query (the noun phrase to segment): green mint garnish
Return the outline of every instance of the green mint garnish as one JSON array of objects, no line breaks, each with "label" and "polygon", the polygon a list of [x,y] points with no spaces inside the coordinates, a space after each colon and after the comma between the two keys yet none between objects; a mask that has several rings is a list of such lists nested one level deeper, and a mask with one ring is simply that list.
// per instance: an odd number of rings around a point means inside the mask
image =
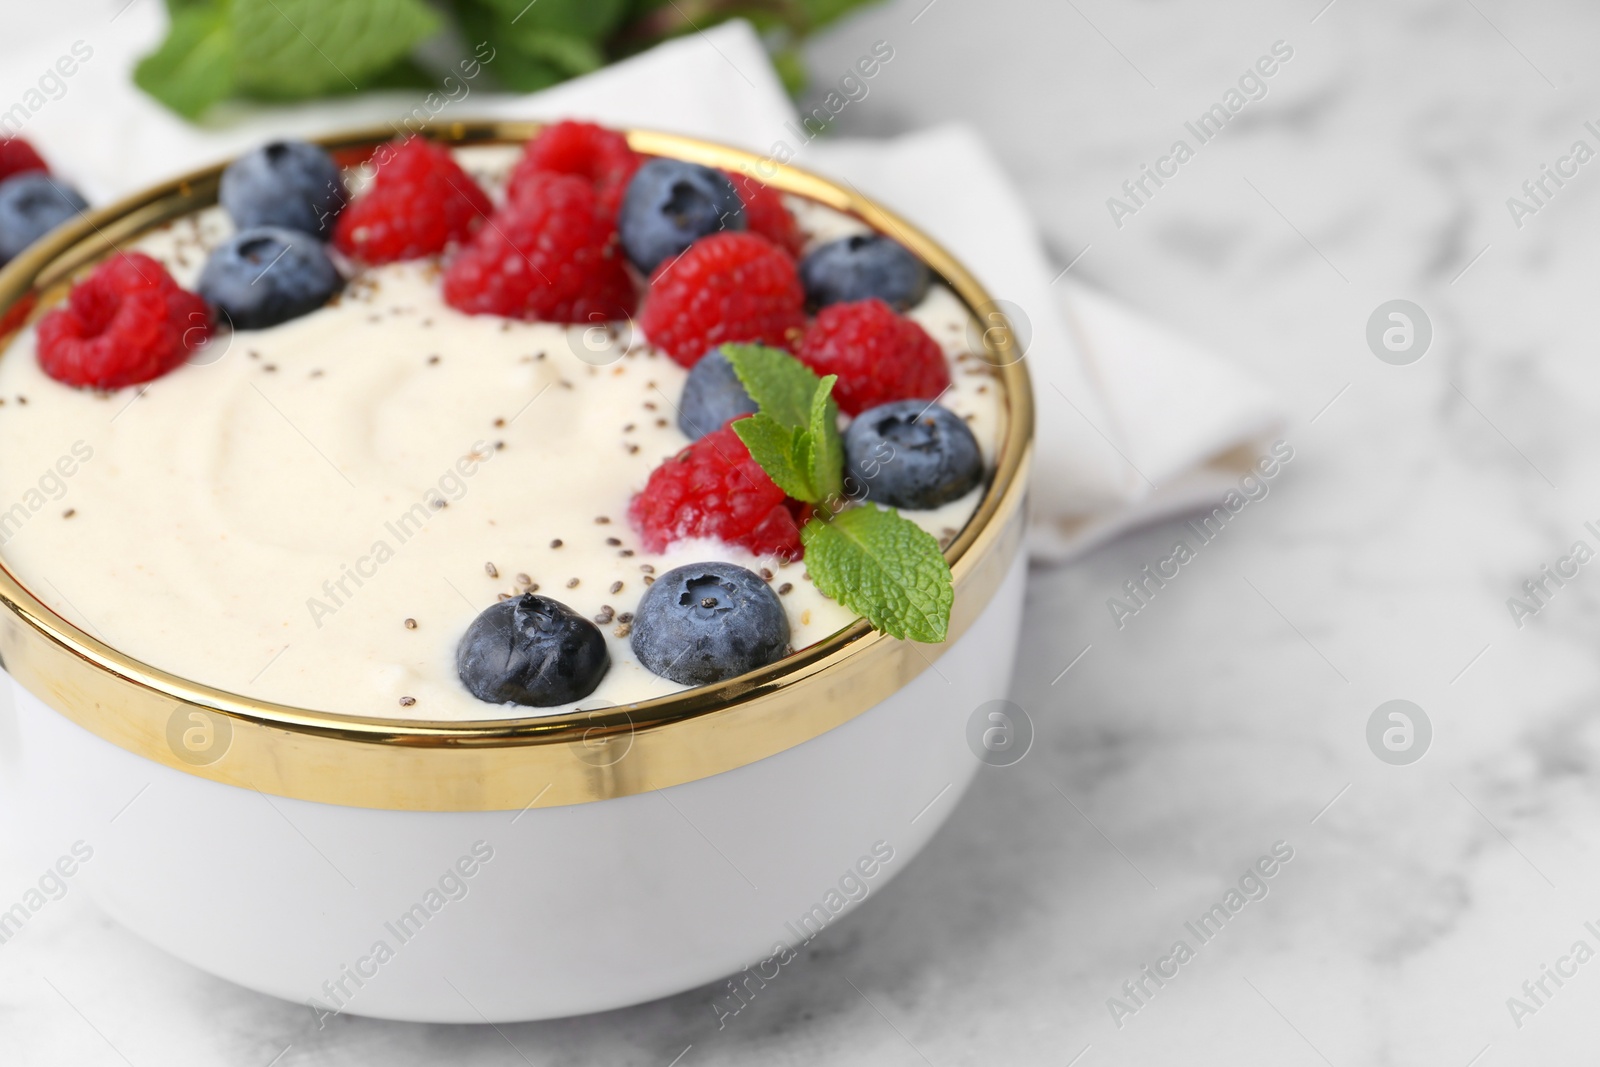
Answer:
[{"label": "green mint garnish", "polygon": [[[798,95],[806,81],[800,46],[802,38],[869,0],[744,0],[682,5],[652,0],[456,0],[166,0],[170,21],[167,39],[137,66],[133,80],[147,93],[190,119],[226,97],[295,99],[402,88],[418,90],[405,123],[460,103],[477,87],[533,91],[591,71],[658,43],[733,18],[749,18],[777,49],[773,61],[792,92]],[[452,20],[443,48],[417,48],[445,27]],[[452,36],[472,55],[453,60],[446,56]],[[894,57],[879,41],[872,51],[883,63]]]},{"label": "green mint garnish", "polygon": [[229,95],[271,99],[298,99],[395,86],[397,68],[407,66],[412,49],[441,28],[440,18],[424,0],[192,0],[168,5],[173,17],[167,39],[135,67],[135,84],[177,112],[192,119]]},{"label": "green mint garnish", "polygon": [[781,489],[795,498],[836,511],[841,502],[843,461],[842,444],[837,428],[838,410],[830,395],[837,376],[820,377],[786,352],[758,345],[724,345],[722,349],[743,386],[757,404],[759,412],[732,425],[757,462]]},{"label": "green mint garnish", "polygon": [[831,513],[839,511],[843,503],[843,475],[844,459],[842,439],[838,429],[838,408],[830,396],[838,377],[830,374],[820,381],[810,403],[807,434],[811,442],[811,462],[815,495],[810,501]]},{"label": "green mint garnish", "polygon": [[813,438],[808,430],[797,427],[787,427],[762,412],[733,422],[733,428],[756,461],[786,494],[800,500],[811,501],[819,498],[814,481],[814,459]]},{"label": "green mint garnish", "polygon": [[876,628],[898,638],[934,643],[945,640],[953,598],[950,570],[935,539],[923,529],[892,510],[867,504],[840,512],[827,520],[811,519],[801,531],[807,569],[819,591],[865,617]]},{"label": "green mint garnish", "polygon": [[728,344],[721,347],[721,352],[728,359],[741,383],[760,409],[760,413],[786,426],[795,427],[809,427],[812,401],[821,380],[809,367],[781,350],[756,344]]},{"label": "green mint garnish", "polygon": [[950,570],[935,539],[914,522],[869,502],[854,507],[844,495],[842,439],[838,429],[838,409],[831,396],[836,376],[819,377],[788,353],[758,345],[724,345],[722,351],[759,409],[756,414],[733,422],[733,428],[762,469],[790,496],[814,505],[814,514],[801,531],[809,574],[820,591],[864,617],[876,628],[895,637],[933,643],[946,640],[953,595]]},{"label": "green mint garnish", "polygon": [[234,36],[225,10],[203,5],[190,8],[172,8],[172,18],[167,38],[156,51],[140,60],[133,75],[136,84],[168,107],[189,118],[197,117],[213,104],[229,95],[234,90]]}]

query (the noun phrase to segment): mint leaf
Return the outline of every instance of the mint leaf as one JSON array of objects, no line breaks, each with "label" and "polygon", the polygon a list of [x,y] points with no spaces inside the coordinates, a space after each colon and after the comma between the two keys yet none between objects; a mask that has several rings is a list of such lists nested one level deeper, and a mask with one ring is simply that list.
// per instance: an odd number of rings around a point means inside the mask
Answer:
[{"label": "mint leaf", "polygon": [[490,79],[512,88],[529,90],[554,84],[675,36],[700,31],[729,18],[747,18],[766,42],[786,85],[796,94],[805,81],[802,40],[810,32],[871,0],[700,0],[681,4],[671,0],[353,0],[165,0],[171,23],[166,41],[140,63],[133,78],[143,89],[178,112],[193,117],[228,95],[283,100],[398,87],[428,88],[435,76],[405,61],[415,47],[439,28],[439,12],[453,17],[456,37],[495,49]]},{"label": "mint leaf", "polygon": [[[819,378],[787,354],[757,346],[724,346],[737,374],[741,368],[758,394],[759,413],[735,421],[731,424],[758,464],[787,495],[832,510],[842,491],[842,443],[837,427],[838,411],[830,393],[838,377]],[[809,394],[801,394],[809,379]]]},{"label": "mint leaf", "polygon": [[629,0],[538,0],[537,4],[524,0],[478,0],[479,4],[504,17],[508,34],[514,35],[520,32],[547,32],[599,42],[614,32],[628,12],[630,5]]},{"label": "mint leaf", "polygon": [[801,531],[807,569],[818,590],[866,618],[874,627],[895,637],[936,644],[946,639],[953,598],[950,570],[934,537],[896,512],[869,504],[841,512],[830,519],[811,519]]},{"label": "mint leaf", "polygon": [[544,62],[568,77],[588,73],[604,65],[605,57],[596,44],[581,37],[544,31],[537,33],[525,33],[516,37],[508,37],[506,45],[525,58]]},{"label": "mint leaf", "polygon": [[486,54],[492,58],[484,60],[484,67],[494,81],[501,87],[523,92],[535,91],[558,83],[567,77],[559,68],[543,59],[507,44],[506,26],[516,15],[516,11],[502,12],[499,7],[477,0],[456,0],[454,8],[463,37],[475,48],[484,47],[493,51],[478,54],[481,60]]},{"label": "mint leaf", "polygon": [[168,36],[157,50],[141,59],[134,70],[134,81],[140,88],[171,109],[191,119],[197,117],[213,104],[229,95],[233,88],[234,42],[226,11],[197,4],[180,9],[174,8]]},{"label": "mint leaf", "polygon": [[805,429],[784,426],[763,412],[732,422],[733,429],[749,450],[752,456],[778,487],[791,497],[805,501],[820,499],[813,481],[813,463],[811,435]]},{"label": "mint leaf", "polygon": [[341,0],[335,4],[319,0],[232,0],[232,18],[235,40],[245,45],[239,49],[236,76],[238,89],[257,96],[278,99],[298,98],[363,89],[365,78],[391,66],[439,28],[439,17],[421,0]]},{"label": "mint leaf", "polygon": [[809,468],[814,495],[808,498],[811,502],[830,504],[839,499],[843,491],[843,456],[842,439],[838,429],[838,408],[830,396],[837,379],[837,375],[829,375],[821,379],[812,397],[808,422],[808,433],[811,449]]},{"label": "mint leaf", "polygon": [[527,0],[456,0],[455,10],[468,40],[488,42],[495,50],[495,59],[489,66],[494,78],[503,86],[529,92],[598,68],[610,59],[602,47],[627,13],[628,0],[539,0],[531,5]]},{"label": "mint leaf", "polygon": [[740,381],[762,412],[785,426],[804,427],[810,425],[812,400],[820,380],[812,370],[786,352],[760,345],[727,344],[720,347]]}]

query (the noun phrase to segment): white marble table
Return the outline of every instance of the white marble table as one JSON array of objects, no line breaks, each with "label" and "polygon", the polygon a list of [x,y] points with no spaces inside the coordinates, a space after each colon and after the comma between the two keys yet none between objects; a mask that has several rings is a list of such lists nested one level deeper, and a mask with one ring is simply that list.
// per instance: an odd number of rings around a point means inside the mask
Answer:
[{"label": "white marble table", "polygon": [[[1168,552],[1181,524],[1151,529],[1032,579],[1026,638],[1012,693],[1038,728],[1035,748],[1014,768],[986,768],[941,837],[879,899],[816,941],[794,967],[719,1031],[707,989],[604,1016],[497,1028],[393,1025],[345,1017],[319,1032],[309,1011],[215,981],[138,942],[72,893],[0,950],[0,1064],[312,1065],[473,1063],[780,1064],[1571,1064],[1593,1062],[1600,965],[1569,958],[1578,939],[1599,950],[1600,793],[1600,580],[1585,567],[1518,628],[1506,600],[1566,553],[1600,514],[1600,385],[1594,323],[1600,161],[1584,166],[1517,228],[1505,200],[1562,158],[1600,110],[1590,54],[1600,13],[1576,1],[1456,0],[1130,4],[904,0],[841,24],[809,49],[823,82],[878,39],[893,41],[897,59],[840,121],[847,133],[893,133],[957,116],[983,125],[1028,194],[1063,265],[1090,246],[1073,271],[1200,338],[1270,381],[1287,401],[1295,457],[1282,477],[1119,631],[1105,605],[1124,580]],[[1294,49],[1254,101],[1117,228],[1107,201],[1280,39]],[[1424,307],[1436,334],[1424,359],[1402,367],[1379,361],[1363,336],[1372,310],[1401,296]],[[1365,724],[1378,704],[1399,697],[1423,707],[1435,734],[1421,762],[1390,766],[1368,749]],[[1188,929],[1277,841],[1294,856],[1204,945]],[[1177,973],[1139,1003],[1121,992],[1149,963]],[[36,872],[32,856],[0,871],[0,899],[12,899]],[[1158,963],[1181,938],[1196,951],[1183,965]]]}]

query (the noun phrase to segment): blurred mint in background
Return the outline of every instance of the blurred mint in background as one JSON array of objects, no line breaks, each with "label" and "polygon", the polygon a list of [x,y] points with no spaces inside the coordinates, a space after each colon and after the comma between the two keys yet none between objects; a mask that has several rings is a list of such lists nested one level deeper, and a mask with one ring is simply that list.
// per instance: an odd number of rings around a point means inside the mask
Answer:
[{"label": "blurred mint in background", "polygon": [[166,40],[138,64],[133,79],[145,92],[191,120],[225,98],[286,101],[396,88],[435,89],[451,63],[429,64],[431,55],[454,48],[466,54],[486,42],[494,57],[483,68],[500,88],[530,92],[591,71],[671,37],[694,32],[731,18],[747,18],[762,35],[789,90],[798,93],[806,82],[798,47],[804,36],[869,0],[441,0],[166,0],[171,22]]}]

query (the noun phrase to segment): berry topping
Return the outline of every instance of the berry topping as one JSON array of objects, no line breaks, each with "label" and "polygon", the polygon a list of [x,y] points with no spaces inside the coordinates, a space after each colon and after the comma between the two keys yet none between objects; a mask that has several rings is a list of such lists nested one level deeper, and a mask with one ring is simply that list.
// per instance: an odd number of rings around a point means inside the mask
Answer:
[{"label": "berry topping", "polygon": [[450,242],[466,239],[492,209],[489,198],[442,147],[415,136],[379,152],[377,171],[371,188],[342,211],[335,226],[334,243],[342,253],[371,263],[382,263],[423,257],[443,251]]},{"label": "berry topping", "polygon": [[934,400],[950,385],[949,369],[939,345],[916,323],[897,314],[884,302],[875,298],[852,303],[834,304],[823,308],[803,337],[797,355],[819,375],[838,375],[834,396],[841,410],[850,416],[893,400],[910,399]]},{"label": "berry topping", "polygon": [[546,707],[573,702],[591,694],[606,673],[610,664],[606,641],[597,626],[562,603],[530,592],[489,606],[472,621],[458,646],[456,662],[459,679],[476,698],[491,703]]},{"label": "berry topping", "polygon": [[779,193],[747,174],[724,172],[733,183],[743,203],[748,231],[763,236],[796,259],[801,256],[804,246],[804,236],[795,220],[786,207]]},{"label": "berry topping", "polygon": [[633,176],[625,191],[618,222],[622,242],[630,261],[646,275],[654,271],[661,263],[672,260],[699,238],[718,231],[739,231],[747,228],[743,204],[733,184],[718,170],[678,160],[657,158],[644,163]]},{"label": "berry topping", "polygon": [[198,280],[197,290],[237,329],[261,329],[298,317],[323,306],[344,283],[322,245],[306,232],[263,226],[242,230],[211,251]]},{"label": "berry topping", "polygon": [[508,199],[520,199],[529,176],[541,173],[567,174],[583,178],[593,186],[604,218],[615,220],[629,182],[644,160],[630,148],[624,135],[593,124],[567,120],[545,126],[528,144],[508,181]]},{"label": "berry topping", "polygon": [[846,494],[894,507],[909,509],[931,509],[963,497],[981,481],[983,470],[982,456],[975,437],[962,418],[942,406],[919,400],[889,402],[857,415],[843,437],[848,474]]},{"label": "berry topping", "polygon": [[346,201],[346,190],[339,167],[325,150],[302,140],[271,141],[238,158],[222,172],[218,199],[238,230],[266,225],[296,230],[326,239]]},{"label": "berry topping", "polygon": [[640,600],[632,628],[631,645],[640,662],[653,673],[684,685],[708,685],[771,664],[785,655],[791,633],[787,617],[777,595],[760,576],[740,566],[720,561],[681,566],[661,575]]},{"label": "berry topping", "polygon": [[58,225],[75,217],[87,208],[87,203],[77,191],[63,182],[39,171],[28,171],[0,182],[0,264],[8,262],[36,240]]},{"label": "berry topping", "polygon": [[755,413],[758,406],[741,383],[732,365],[720,349],[714,349],[703,356],[690,370],[680,396],[677,423],[682,432],[691,439],[698,439],[723,426],[730,420]]},{"label": "berry topping", "polygon": [[644,489],[632,499],[629,514],[648,551],[659,552],[672,542],[686,538],[711,537],[742,546],[759,555],[773,554],[795,560],[803,553],[796,517],[799,506],[792,503],[754,459],[732,428],[725,427],[705,435],[653,470]]},{"label": "berry topping", "polygon": [[110,257],[72,288],[64,305],[47,313],[37,325],[37,349],[41,368],[51,377],[68,385],[113,389],[154,379],[179,365],[210,336],[210,318],[203,298],[179,287],[158,261],[138,252]]},{"label": "berry topping", "polygon": [[877,234],[865,234],[842,238],[817,247],[801,261],[800,273],[808,301],[814,307],[877,298],[902,312],[921,301],[929,286],[929,271],[925,264],[900,244],[889,237]]},{"label": "berry topping", "polygon": [[463,312],[556,322],[600,322],[625,319],[633,314],[637,296],[616,244],[615,229],[599,208],[595,192],[581,177],[543,172],[526,174],[520,197],[500,210],[451,263],[443,282],[445,301]]},{"label": "berry topping", "polygon": [[664,350],[679,364],[690,367],[708,350],[727,342],[751,342],[791,348],[804,324],[803,294],[793,261],[765,238],[745,233],[717,233],[698,241],[678,259],[670,262],[652,279],[639,322],[651,343]]},{"label": "berry topping", "polygon": [[29,142],[20,138],[12,137],[0,137],[0,180],[25,172],[48,171],[46,163]]}]

